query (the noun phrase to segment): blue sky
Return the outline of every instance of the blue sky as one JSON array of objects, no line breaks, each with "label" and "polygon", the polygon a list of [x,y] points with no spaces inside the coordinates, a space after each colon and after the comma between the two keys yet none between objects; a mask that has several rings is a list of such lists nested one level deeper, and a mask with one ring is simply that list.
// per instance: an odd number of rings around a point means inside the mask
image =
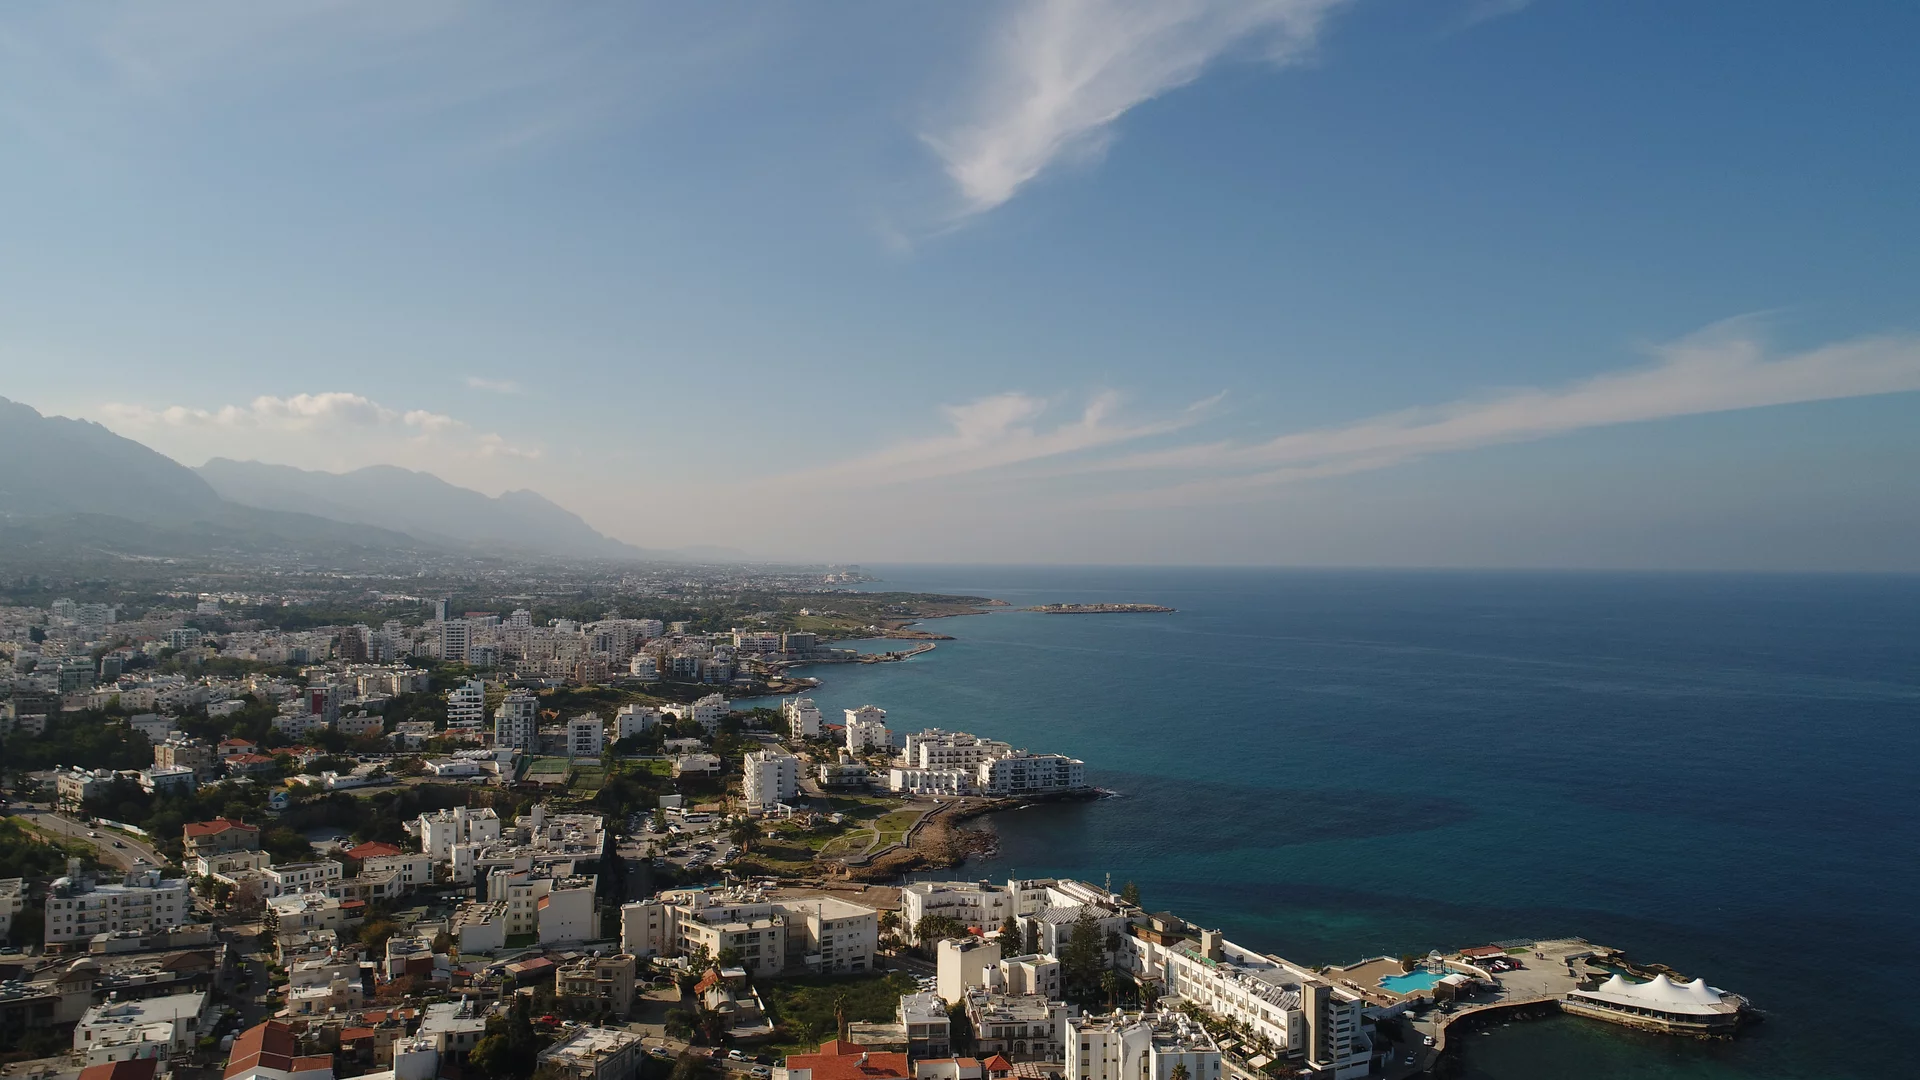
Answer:
[{"label": "blue sky", "polygon": [[193,465],[217,454],[337,470],[388,461],[488,491],[534,487],[620,537],[652,545],[724,543],[776,558],[1920,570],[1920,355],[1912,54],[1920,10],[1903,5],[1433,0],[1208,0],[807,6],[414,4],[297,0],[284,4],[12,5],[0,17],[0,289],[0,392],[49,412],[93,418]]}]

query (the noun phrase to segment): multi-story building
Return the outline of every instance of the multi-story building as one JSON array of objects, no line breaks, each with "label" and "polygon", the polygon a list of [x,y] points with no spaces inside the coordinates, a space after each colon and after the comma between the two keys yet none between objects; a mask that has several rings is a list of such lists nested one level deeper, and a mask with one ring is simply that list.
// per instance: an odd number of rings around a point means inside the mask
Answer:
[{"label": "multi-story building", "polygon": [[333,1080],[334,1057],[330,1055],[300,1055],[296,1038],[287,1024],[279,1021],[267,1021],[243,1031],[234,1041],[223,1074],[224,1080]]},{"label": "multi-story building", "polygon": [[1071,1017],[1067,1022],[1064,1075],[1069,1080],[1171,1080],[1177,1068],[1192,1080],[1221,1080],[1223,1073],[1219,1047],[1201,1025],[1179,1012],[1117,1013],[1107,1015]]},{"label": "multi-story building", "polygon": [[164,795],[190,793],[198,787],[198,779],[194,769],[186,767],[163,767],[157,765],[138,772],[137,781],[140,787],[149,794]]},{"label": "multi-story building", "polygon": [[89,1007],[76,1024],[73,1035],[73,1050],[90,1066],[150,1058],[163,1061],[189,1052],[212,1020],[206,992],[195,992],[124,1001],[116,1000]]},{"label": "multi-story building", "polygon": [[1014,888],[998,886],[988,882],[955,882],[917,881],[903,886],[901,892],[901,916],[906,926],[913,927],[929,916],[940,916],[953,919],[970,928],[986,931],[999,928],[1008,916],[1022,914],[1018,909],[1020,896]]},{"label": "multi-story building", "polygon": [[90,770],[75,767],[58,771],[55,777],[55,787],[57,802],[62,809],[78,810],[89,800],[106,794],[120,777],[118,773],[108,769]]},{"label": "multi-story building", "polygon": [[995,796],[1040,794],[1085,789],[1085,762],[1057,754],[1033,754],[1020,750],[1003,757],[979,763],[976,782],[981,791]]},{"label": "multi-story building", "polygon": [[1060,1001],[1057,994],[1006,994],[976,989],[967,995],[965,1009],[973,1031],[975,1052],[980,1055],[999,1054],[1014,1062],[1034,1061],[1059,1062],[1064,1060],[1068,1021],[1079,1013],[1075,1007]]},{"label": "multi-story building", "polygon": [[526,751],[534,749],[538,726],[538,697],[523,691],[515,691],[508,694],[495,711],[495,747]]},{"label": "multi-story building", "polygon": [[265,897],[269,899],[292,894],[319,891],[324,892],[341,881],[344,875],[341,863],[330,858],[316,861],[269,866],[261,870]]},{"label": "multi-story building", "polygon": [[485,843],[498,840],[501,834],[501,824],[497,814],[490,808],[453,807],[430,814],[422,814],[416,821],[416,830],[421,842],[421,850],[436,863],[448,863],[452,861],[454,846],[458,844]]},{"label": "multi-story building", "polygon": [[1127,933],[1115,963],[1139,980],[1159,982],[1164,992],[1233,1024],[1279,1048],[1313,1075],[1331,1080],[1356,1080],[1367,1075],[1373,1047],[1364,1027],[1364,999],[1302,967],[1234,945],[1216,931],[1196,930],[1165,917],[1155,917],[1152,931]]},{"label": "multi-story building", "polygon": [[1000,959],[1001,947],[998,942],[970,937],[962,939],[943,939],[936,948],[936,988],[938,996],[950,1005],[962,1002],[971,989],[988,987],[992,981],[989,975]]},{"label": "multi-story building", "polygon": [[448,718],[449,728],[458,725],[464,728],[479,728],[484,724],[485,682],[478,679],[471,679],[448,691]]},{"label": "multi-story building", "polygon": [[731,710],[731,703],[721,694],[708,694],[695,701],[688,708],[685,715],[699,724],[710,733],[717,732],[721,721]]},{"label": "multi-story building", "polygon": [[627,1019],[633,1007],[637,959],[630,954],[622,953],[611,957],[585,956],[561,966],[556,973],[555,995],[559,1004],[585,1006],[588,1012],[599,1015],[610,1015],[622,1022]]},{"label": "multi-story building", "polygon": [[97,884],[92,874],[81,870],[78,860],[69,860],[67,875],[55,880],[50,887],[45,910],[45,941],[49,948],[86,940],[98,934],[124,930],[149,931],[172,928],[188,921],[191,912],[187,881],[162,878],[158,869],[135,872],[116,884]]},{"label": "multi-story building", "polygon": [[10,937],[13,918],[24,910],[26,895],[25,883],[23,878],[0,879],[0,940],[5,940]]},{"label": "multi-story building", "polygon": [[465,662],[471,642],[471,633],[468,621],[463,620],[448,620],[438,623],[438,645],[440,658],[445,661]]},{"label": "multi-story building", "polygon": [[842,974],[871,970],[878,937],[878,913],[873,909],[832,897],[785,897],[769,900],[753,890],[674,890],[649,900],[633,902],[621,907],[623,950],[638,956],[681,956],[703,947],[711,957],[730,947],[740,953],[742,967],[752,974],[767,975],[790,971]]},{"label": "multi-story building", "polygon": [[573,1080],[631,1080],[637,1073],[645,1053],[641,1034],[617,1028],[581,1027],[573,1030],[568,1037],[539,1052],[537,1059],[539,1069]]},{"label": "multi-story building", "polygon": [[763,749],[747,753],[744,757],[743,796],[750,810],[765,810],[798,797],[799,762],[793,755],[773,749]]},{"label": "multi-story building", "polygon": [[628,704],[620,707],[616,715],[616,739],[624,739],[639,735],[653,728],[659,724],[663,715],[659,709],[644,705]]},{"label": "multi-story building", "polygon": [[979,738],[967,732],[949,732],[936,727],[905,735],[903,749],[898,759],[900,766],[913,769],[974,771],[980,763],[1011,755],[1013,748],[1009,743]]},{"label": "multi-story building", "polygon": [[951,1023],[946,1004],[940,996],[930,992],[901,995],[897,1008],[897,1018],[906,1035],[908,1056],[912,1061],[946,1057],[952,1053]]},{"label": "multi-story building", "polygon": [[821,734],[823,719],[821,711],[811,697],[793,697],[782,703],[782,713],[792,737],[804,739],[818,738]]},{"label": "multi-story building", "polygon": [[602,755],[605,739],[605,725],[597,713],[590,712],[568,720],[567,731],[568,756],[572,758],[597,759]]},{"label": "multi-story building", "polygon": [[218,762],[212,746],[202,740],[188,737],[173,737],[153,746],[155,766],[163,768],[187,768],[193,771],[197,780],[205,782],[216,778],[218,774]]},{"label": "multi-story building", "polygon": [[845,744],[848,751],[857,754],[872,748],[885,748],[891,746],[891,737],[887,727],[885,710],[870,704],[853,709],[845,709]]}]

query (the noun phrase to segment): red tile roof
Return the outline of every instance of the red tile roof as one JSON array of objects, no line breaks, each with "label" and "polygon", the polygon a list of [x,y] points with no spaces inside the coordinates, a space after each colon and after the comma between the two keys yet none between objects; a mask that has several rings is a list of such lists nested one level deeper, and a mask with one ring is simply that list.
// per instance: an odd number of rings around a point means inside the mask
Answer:
[{"label": "red tile roof", "polygon": [[189,838],[210,836],[234,829],[259,832],[259,827],[247,824],[243,822],[222,817],[203,822],[186,823],[183,827],[184,835]]},{"label": "red tile roof", "polygon": [[79,1080],[153,1080],[158,1062],[153,1057],[93,1065],[84,1069],[79,1073]]},{"label": "red tile roof", "polygon": [[286,1024],[276,1021],[267,1021],[245,1030],[234,1041],[223,1078],[231,1078],[251,1073],[259,1069],[290,1071],[296,1046],[291,1030]]},{"label": "red tile roof", "polygon": [[403,849],[393,844],[382,842],[368,842],[353,847],[346,852],[347,856],[353,859],[363,861],[370,858],[391,856],[403,854]]},{"label": "red tile roof", "polygon": [[341,1029],[340,1039],[343,1043],[375,1037],[375,1030],[370,1027],[350,1027]]},{"label": "red tile roof", "polygon": [[1001,1055],[996,1054],[985,1060],[984,1067],[989,1073],[1002,1072],[1010,1072],[1012,1068],[1011,1063]]},{"label": "red tile roof", "polygon": [[857,1044],[834,1039],[822,1045],[817,1053],[809,1055],[789,1055],[786,1060],[786,1069],[810,1069],[814,1080],[897,1080],[911,1075],[906,1054],[894,1052],[869,1051]]}]

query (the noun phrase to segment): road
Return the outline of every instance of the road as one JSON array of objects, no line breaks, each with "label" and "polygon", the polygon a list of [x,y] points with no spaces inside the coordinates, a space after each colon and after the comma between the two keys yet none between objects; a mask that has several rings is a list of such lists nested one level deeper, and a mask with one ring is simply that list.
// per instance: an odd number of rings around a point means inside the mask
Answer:
[{"label": "road", "polygon": [[[95,848],[102,863],[123,869],[131,869],[136,858],[154,867],[166,866],[166,860],[152,845],[151,841],[113,830],[96,828],[76,819],[38,807],[23,804],[15,807],[13,816],[29,826],[49,834],[57,834],[87,843]],[[88,832],[99,832],[99,837],[89,837]],[[122,847],[113,846],[116,840]]]}]

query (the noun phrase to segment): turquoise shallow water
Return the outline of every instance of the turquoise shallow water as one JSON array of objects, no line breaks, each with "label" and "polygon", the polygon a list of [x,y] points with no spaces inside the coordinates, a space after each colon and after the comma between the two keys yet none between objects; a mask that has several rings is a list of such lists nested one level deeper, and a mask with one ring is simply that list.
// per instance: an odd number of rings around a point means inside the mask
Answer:
[{"label": "turquoise shallow water", "polygon": [[1472,1043],[1471,1075],[1484,1078],[1844,1078],[1920,1074],[1904,1062],[1920,1031],[1904,998],[1920,895],[1915,800],[1920,765],[1920,578],[898,567],[875,587],[979,593],[1022,604],[1058,601],[1154,602],[1180,608],[1174,615],[1051,616],[1007,611],[928,624],[959,638],[905,664],[819,668],[823,709],[880,703],[894,728],[955,727],[1087,759],[1090,778],[1124,798],[998,815],[999,857],[955,872],[962,876],[1065,875],[1138,882],[1148,903],[1224,929],[1236,940],[1315,964],[1528,936],[1583,935],[1749,995],[1772,1019],[1733,1044],[1694,1044],[1571,1019],[1513,1025]]}]

